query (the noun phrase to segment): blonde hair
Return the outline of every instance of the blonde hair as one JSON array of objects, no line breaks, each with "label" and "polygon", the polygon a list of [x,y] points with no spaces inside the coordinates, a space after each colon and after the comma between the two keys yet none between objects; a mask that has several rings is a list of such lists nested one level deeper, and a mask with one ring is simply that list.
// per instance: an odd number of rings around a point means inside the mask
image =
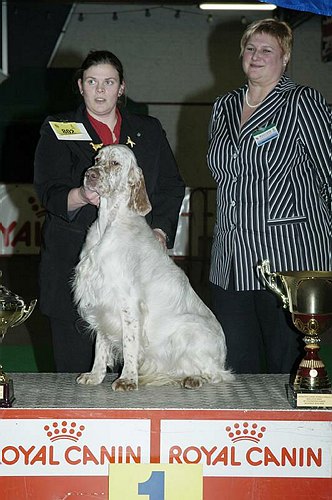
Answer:
[{"label": "blonde hair", "polygon": [[265,33],[270,35],[274,37],[278,42],[283,54],[288,59],[290,59],[293,42],[293,35],[292,30],[288,24],[284,22],[275,20],[271,18],[253,22],[246,29],[241,39],[240,44],[241,49],[240,56],[242,56],[245,48],[247,44],[250,37],[257,33]]}]

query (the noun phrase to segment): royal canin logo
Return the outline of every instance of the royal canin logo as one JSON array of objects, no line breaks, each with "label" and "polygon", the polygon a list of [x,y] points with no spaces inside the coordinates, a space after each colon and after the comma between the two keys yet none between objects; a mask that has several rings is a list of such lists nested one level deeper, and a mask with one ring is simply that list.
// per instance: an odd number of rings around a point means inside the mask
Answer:
[{"label": "royal canin logo", "polygon": [[264,438],[268,428],[264,425],[256,422],[240,421],[227,425],[225,429],[228,438],[231,442],[231,444],[221,441],[207,447],[205,444],[187,445],[176,444],[169,447],[168,458],[169,463],[188,464],[193,464],[202,463],[207,466],[214,466],[237,467],[244,466],[252,468],[263,467],[301,467],[322,466],[322,448],[317,448],[297,446],[280,446],[279,444],[272,446],[264,444]]},{"label": "royal canin logo", "polygon": [[76,422],[71,422],[69,425],[67,421],[62,421],[60,425],[56,422],[51,425],[45,425],[44,430],[46,431],[46,435],[49,437],[50,441],[54,442],[58,440],[67,439],[76,442],[80,439],[86,426],[82,425],[78,426]]},{"label": "royal canin logo", "polygon": [[[215,467],[213,473],[222,475],[224,470],[231,474],[233,468],[247,472],[255,470],[272,470],[274,475],[278,469],[297,469],[310,471],[322,469],[326,462],[324,456],[327,452],[323,446],[312,439],[307,442],[295,438],[293,445],[289,437],[289,424],[285,425],[281,422],[276,425],[272,422],[247,421],[236,420],[225,422],[213,422],[218,432],[211,433],[206,425],[201,433],[192,435],[192,440],[186,434],[176,430],[176,423],[173,436],[162,452],[164,463],[175,464],[201,464],[205,467]],[[19,466],[23,469],[28,466],[30,471],[39,474],[44,466],[59,470],[62,467],[86,467],[90,470],[116,463],[143,463],[146,458],[145,441],[141,439],[129,443],[126,435],[118,437],[118,431],[112,436],[108,427],[103,428],[102,421],[98,426],[92,421],[78,421],[69,419],[43,421],[38,431],[34,422],[34,434],[24,432],[20,439],[0,440],[0,475],[8,467]],[[167,432],[161,435],[161,443],[168,438]],[[300,431],[303,433],[303,423]]]},{"label": "royal canin logo", "polygon": [[246,440],[258,443],[261,439],[266,431],[266,427],[264,426],[259,427],[257,423],[253,423],[249,424],[247,421],[242,423],[236,423],[232,426],[227,426],[225,429],[230,439],[233,443]]},{"label": "royal canin logo", "polygon": [[49,442],[43,444],[41,441],[29,442],[25,444],[17,444],[9,443],[1,447],[0,444],[0,466],[11,466],[21,463],[31,466],[58,466],[61,464],[67,464],[71,466],[92,465],[96,466],[112,463],[141,463],[141,446],[137,445],[132,446],[115,442],[110,442],[107,438],[105,443],[101,442],[95,442],[91,433],[88,433],[87,424],[83,424],[75,421],[59,420],[60,421],[52,421],[43,425],[44,435]]}]

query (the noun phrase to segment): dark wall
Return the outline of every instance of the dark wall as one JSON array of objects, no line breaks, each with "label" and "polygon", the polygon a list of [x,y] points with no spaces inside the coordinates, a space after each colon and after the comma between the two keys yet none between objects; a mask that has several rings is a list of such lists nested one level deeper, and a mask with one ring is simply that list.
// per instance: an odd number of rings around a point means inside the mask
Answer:
[{"label": "dark wall", "polygon": [[28,0],[22,1],[12,1],[8,2],[7,14],[8,20],[8,56],[9,74],[14,73],[23,67],[36,67],[41,68],[46,67],[72,6],[69,3],[65,4],[56,1],[32,2]]},{"label": "dark wall", "polygon": [[0,183],[18,183],[33,182],[33,162],[35,149],[39,138],[39,132],[41,124],[47,115],[57,112],[72,109],[78,104],[78,97],[73,90],[73,79],[74,69],[52,69],[26,68],[22,67],[0,85]]},{"label": "dark wall", "polygon": [[75,96],[72,91],[71,82],[72,70],[46,70],[49,61],[71,8],[71,4],[64,4],[57,2],[32,2],[25,0],[7,2],[8,67],[9,77],[0,84],[0,182],[31,182],[33,175],[33,160],[34,152],[39,135],[39,128],[45,116],[51,112],[70,108],[75,105]]}]

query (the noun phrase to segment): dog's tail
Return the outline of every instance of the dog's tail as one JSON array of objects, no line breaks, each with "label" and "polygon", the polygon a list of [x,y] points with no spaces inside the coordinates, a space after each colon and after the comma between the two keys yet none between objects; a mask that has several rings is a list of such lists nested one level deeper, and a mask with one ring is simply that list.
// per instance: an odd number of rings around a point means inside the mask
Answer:
[{"label": "dog's tail", "polygon": [[181,379],[179,378],[170,377],[169,375],[165,374],[157,373],[153,373],[155,374],[149,373],[151,374],[139,375],[138,380],[139,385],[144,386],[162,386],[166,385],[171,386],[179,386],[181,382]]},{"label": "dog's tail", "polygon": [[[139,385],[144,386],[162,386],[166,385],[171,386],[183,386],[183,382],[186,377],[184,376],[172,376],[167,374],[159,373],[149,373],[139,375],[138,380]],[[220,370],[212,375],[205,374],[193,375],[191,376],[195,377],[199,377],[203,383],[207,383],[214,384],[225,382],[230,382],[234,381],[235,377],[231,370]]]}]

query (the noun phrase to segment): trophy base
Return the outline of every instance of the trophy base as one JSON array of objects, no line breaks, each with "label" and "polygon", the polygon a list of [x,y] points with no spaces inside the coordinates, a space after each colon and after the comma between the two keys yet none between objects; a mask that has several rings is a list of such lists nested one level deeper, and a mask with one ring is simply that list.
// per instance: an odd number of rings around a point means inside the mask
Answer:
[{"label": "trophy base", "polygon": [[296,390],[291,384],[287,384],[286,389],[288,400],[293,408],[314,409],[325,409],[332,408],[332,389],[317,389],[314,391],[303,389]]},{"label": "trophy base", "polygon": [[5,382],[0,382],[0,407],[6,408],[10,408],[15,399],[14,394],[13,380],[11,379],[10,379]]}]

